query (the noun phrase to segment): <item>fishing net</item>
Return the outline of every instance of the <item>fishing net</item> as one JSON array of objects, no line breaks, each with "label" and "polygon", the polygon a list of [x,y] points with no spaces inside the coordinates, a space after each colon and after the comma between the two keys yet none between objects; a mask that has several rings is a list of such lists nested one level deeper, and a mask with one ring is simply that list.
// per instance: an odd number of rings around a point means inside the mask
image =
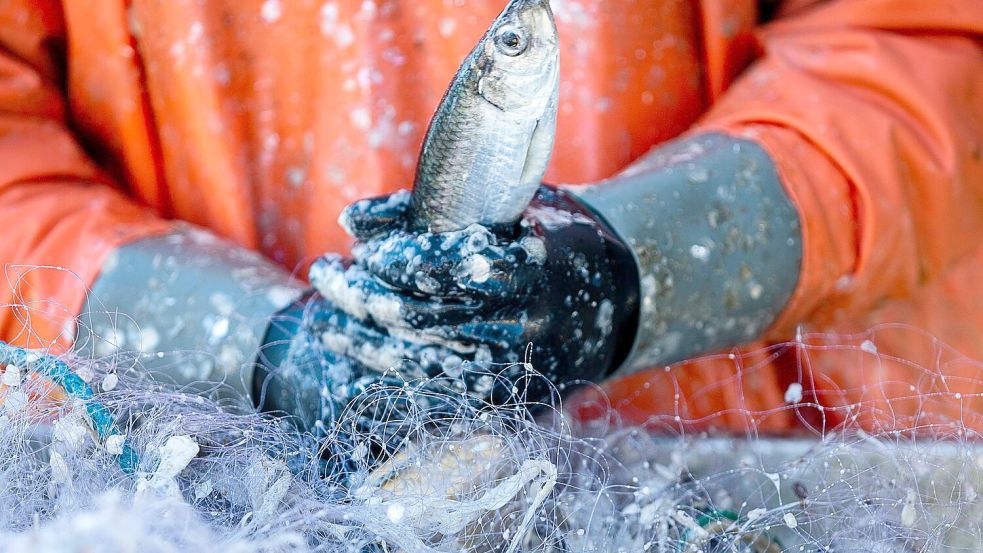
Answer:
[{"label": "fishing net", "polygon": [[[940,344],[924,363],[893,357],[884,351],[885,333],[908,333],[908,340],[932,339],[912,329],[883,326],[859,336],[806,335],[765,351],[716,357],[728,376],[694,389],[656,415],[629,423],[621,417],[631,406],[613,408],[601,388],[586,385],[572,400],[556,391],[548,403],[529,403],[521,383],[492,405],[466,393],[457,378],[405,379],[397,365],[340,411],[338,424],[320,438],[298,434],[285,420],[255,412],[245,400],[229,398],[215,384],[211,394],[163,383],[142,370],[138,354],[115,350],[96,360],[0,345],[3,404],[0,419],[0,543],[6,551],[365,551],[369,552],[732,551],[978,551],[983,540],[983,505],[976,494],[983,483],[983,451],[977,446],[979,365]],[[747,386],[779,356],[787,359],[792,373],[781,404],[764,410],[745,406],[710,415],[699,412],[700,399]],[[831,352],[854,368],[855,380],[823,386],[821,366]],[[799,419],[802,431],[792,438],[767,435],[768,421],[782,416]],[[684,387],[685,366],[660,371],[650,385]],[[748,423],[736,436],[714,431],[716,420],[735,416]],[[905,382],[876,378],[888,363],[904,365],[912,377]],[[534,361],[521,367],[524,381],[537,378]],[[489,367],[487,378],[501,378],[500,367]],[[38,306],[8,306],[29,313]]]}]

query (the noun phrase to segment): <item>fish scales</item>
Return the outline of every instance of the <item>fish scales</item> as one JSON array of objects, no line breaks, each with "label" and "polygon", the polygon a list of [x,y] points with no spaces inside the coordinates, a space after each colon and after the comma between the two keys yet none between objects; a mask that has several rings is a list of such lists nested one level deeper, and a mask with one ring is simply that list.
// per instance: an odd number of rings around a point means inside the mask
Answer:
[{"label": "fish scales", "polygon": [[[517,203],[515,195],[524,191],[516,185],[524,165],[524,147],[523,136],[532,132],[532,125],[506,120],[482,106],[469,106],[469,109],[456,110],[439,119],[442,126],[435,128],[436,137],[428,154],[429,159],[439,161],[422,167],[426,178],[420,180],[419,194],[429,197],[439,207],[431,210],[432,216],[431,225],[449,230],[448,225],[460,228],[476,222],[487,224],[501,221],[503,216],[498,213],[503,210],[514,209]],[[475,136],[480,133],[481,140],[466,140],[467,136]]]},{"label": "fish scales", "polygon": [[514,222],[529,203],[541,182],[553,145],[557,104],[559,61],[555,22],[547,0],[512,0],[491,26],[457,71],[430,124],[419,159],[413,194],[412,221],[416,229],[437,232],[459,230],[475,223],[490,225]]}]

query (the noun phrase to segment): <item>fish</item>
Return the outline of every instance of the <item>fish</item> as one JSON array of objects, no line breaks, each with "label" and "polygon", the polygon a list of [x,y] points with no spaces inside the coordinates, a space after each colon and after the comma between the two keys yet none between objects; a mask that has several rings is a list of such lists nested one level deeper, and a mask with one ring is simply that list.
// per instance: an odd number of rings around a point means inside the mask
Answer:
[{"label": "fish", "polygon": [[475,223],[491,227],[515,223],[533,198],[542,181],[554,144],[559,86],[559,52],[557,31],[549,0],[510,0],[458,69],[441,100],[428,128],[418,160],[408,219],[414,230],[437,233],[461,230]]}]

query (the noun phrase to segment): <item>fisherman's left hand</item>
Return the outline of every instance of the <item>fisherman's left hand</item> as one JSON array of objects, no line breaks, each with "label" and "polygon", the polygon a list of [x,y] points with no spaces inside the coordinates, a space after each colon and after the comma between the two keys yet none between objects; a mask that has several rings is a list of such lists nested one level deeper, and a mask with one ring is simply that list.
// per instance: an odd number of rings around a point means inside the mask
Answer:
[{"label": "fisherman's left hand", "polygon": [[[310,270],[311,281],[327,299],[358,321],[384,327],[390,335],[418,344],[429,344],[451,353],[439,363],[446,368],[467,359],[480,365],[530,363],[553,383],[600,379],[624,359],[635,333],[638,295],[637,270],[630,251],[595,214],[566,192],[543,186],[515,228],[495,231],[476,225],[460,231],[437,233],[410,231],[408,223],[410,195],[405,192],[358,202],[347,209],[341,220],[356,241],[353,265],[333,254],[319,259]],[[526,349],[531,343],[531,355],[526,359]],[[437,366],[429,360],[430,372]]]}]

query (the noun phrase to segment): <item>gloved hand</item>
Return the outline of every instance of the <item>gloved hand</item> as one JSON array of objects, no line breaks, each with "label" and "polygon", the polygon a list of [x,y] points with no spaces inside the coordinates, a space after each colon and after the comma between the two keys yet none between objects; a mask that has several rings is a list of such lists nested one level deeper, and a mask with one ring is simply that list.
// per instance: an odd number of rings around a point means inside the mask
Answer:
[{"label": "gloved hand", "polygon": [[418,365],[401,363],[403,357],[420,359],[427,363],[447,357],[450,353],[433,346],[410,343],[388,334],[385,330],[348,315],[312,289],[272,318],[257,360],[252,394],[261,410],[289,415],[287,420],[300,430],[309,432],[322,452],[322,477],[353,474],[355,461],[370,467],[390,456],[410,431],[405,425],[413,419],[410,412],[424,410],[430,418],[452,417],[461,404],[455,397],[434,393],[442,384],[417,370]]},{"label": "gloved hand", "polygon": [[[337,256],[326,256],[312,266],[311,283],[350,317],[412,343],[440,347],[428,360],[404,351],[426,373],[460,369],[459,358],[483,362],[520,362],[526,344],[533,344],[530,362],[554,382],[600,378],[675,362],[759,337],[781,311],[796,287],[802,255],[798,215],[766,150],[752,141],[719,134],[705,134],[682,138],[655,149],[619,175],[607,181],[578,189],[576,195],[543,187],[515,229],[486,229],[479,227],[439,234],[410,232],[406,224],[410,195],[405,192],[357,203],[347,210],[341,221],[356,239],[353,265]],[[475,380],[470,386],[481,393],[488,387]],[[511,376],[521,376],[522,364],[512,367]]]},{"label": "gloved hand", "polygon": [[[521,388],[529,401],[545,399],[549,386],[539,377],[517,382],[525,372],[525,360],[555,384],[602,378],[624,358],[632,343],[637,316],[638,278],[634,260],[626,245],[611,232],[609,226],[567,192],[543,186],[515,228],[489,229],[476,225],[460,231],[441,233],[416,233],[407,228],[410,195],[404,192],[356,203],[347,210],[341,220],[356,241],[353,264],[336,255],[327,255],[315,262],[310,271],[311,282],[327,300],[342,309],[361,334],[369,326],[383,331],[391,341],[401,341],[397,354],[413,359],[422,371],[431,375],[443,372],[464,377],[472,391],[483,395],[502,384],[509,387],[501,393],[514,393],[513,386]],[[497,362],[509,378],[497,381],[481,371],[472,371],[461,361],[474,362],[484,369]]]}]

